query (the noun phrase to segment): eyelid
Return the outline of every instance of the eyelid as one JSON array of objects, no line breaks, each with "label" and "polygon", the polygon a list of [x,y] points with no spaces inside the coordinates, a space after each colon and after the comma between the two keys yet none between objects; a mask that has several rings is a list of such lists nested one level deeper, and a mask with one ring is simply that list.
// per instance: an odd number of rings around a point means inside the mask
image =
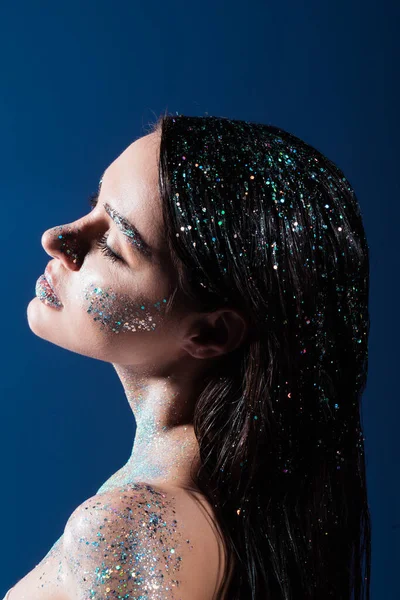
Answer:
[{"label": "eyelid", "polygon": [[107,240],[110,234],[103,234],[101,238],[96,241],[96,245],[102,252],[107,258],[114,262],[119,261],[125,263],[127,262],[109,246],[108,247]]},{"label": "eyelid", "polygon": [[[109,259],[113,261],[113,262],[117,260],[123,263],[124,265],[129,266],[126,260],[112,248],[107,245],[107,240],[110,234],[104,234],[100,239],[96,241],[96,246],[100,248],[100,249]],[[89,195],[89,203],[92,209],[93,210],[97,205],[99,196],[99,192],[95,192]]]},{"label": "eyelid", "polygon": [[[137,238],[137,233],[128,228],[129,227],[125,228],[124,221],[115,210],[110,207],[106,204],[104,208],[106,212],[116,226],[122,233],[126,237],[129,244],[135,251],[141,254],[145,254],[149,257],[149,252]],[[100,192],[95,192],[90,194],[88,199],[92,210],[97,206]]]},{"label": "eyelid", "polygon": [[106,212],[113,221],[117,227],[123,234],[127,238],[128,238],[132,247],[147,255],[150,254],[146,248],[140,240],[140,236],[133,226],[128,223],[125,218],[120,215],[117,211],[105,203],[104,208]]}]

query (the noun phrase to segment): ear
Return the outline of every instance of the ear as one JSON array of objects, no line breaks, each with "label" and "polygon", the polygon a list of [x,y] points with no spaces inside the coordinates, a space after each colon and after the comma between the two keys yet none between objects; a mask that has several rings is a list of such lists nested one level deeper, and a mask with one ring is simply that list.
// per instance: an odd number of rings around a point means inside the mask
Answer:
[{"label": "ear", "polygon": [[183,340],[182,346],[185,351],[195,358],[206,359],[221,356],[235,350],[241,343],[245,337],[248,329],[248,325],[246,320],[238,310],[224,308],[208,314],[199,316],[192,322],[190,327]]}]

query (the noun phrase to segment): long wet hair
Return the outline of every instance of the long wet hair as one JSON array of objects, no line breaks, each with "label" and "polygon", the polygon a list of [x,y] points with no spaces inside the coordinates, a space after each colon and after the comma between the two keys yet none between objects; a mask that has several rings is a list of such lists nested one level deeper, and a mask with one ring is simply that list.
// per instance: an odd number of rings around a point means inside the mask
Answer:
[{"label": "long wet hair", "polygon": [[190,304],[205,312],[226,306],[242,311],[249,323],[249,333],[242,344],[211,370],[195,406],[194,429],[199,444],[201,464],[194,481],[213,506],[234,570],[230,579],[225,575],[218,597],[234,600],[370,599],[371,526],[367,495],[363,432],[360,417],[361,399],[367,379],[369,325],[369,253],[358,202],[351,186],[340,169],[315,148],[276,126],[209,116],[197,117],[163,114],[151,128],[160,132],[159,181],[166,237],[178,277],[177,288]]}]

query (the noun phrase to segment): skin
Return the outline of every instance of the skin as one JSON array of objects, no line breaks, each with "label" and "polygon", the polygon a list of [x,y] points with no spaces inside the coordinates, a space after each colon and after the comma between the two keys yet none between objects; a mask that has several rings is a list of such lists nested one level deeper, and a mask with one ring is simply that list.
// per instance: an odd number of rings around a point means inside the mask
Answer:
[{"label": "skin", "polygon": [[[159,132],[155,132],[136,140],[108,167],[104,175],[97,206],[77,221],[45,231],[41,244],[52,259],[48,265],[57,294],[63,304],[59,310],[34,297],[29,304],[27,314],[29,326],[36,335],[66,349],[113,364],[135,418],[137,428],[131,456],[123,467],[100,488],[99,492],[131,482],[142,481],[151,484],[166,484],[181,488],[196,486],[189,473],[198,465],[198,446],[193,427],[193,413],[196,400],[201,391],[204,374],[213,364],[241,344],[246,332],[246,321],[237,310],[226,308],[206,314],[194,311],[180,297],[172,313],[165,315],[165,307],[176,280],[176,276],[164,238],[161,202],[158,191]],[[133,223],[153,250],[153,258],[149,260],[142,256],[112,220],[104,207],[106,202]],[[127,262],[113,262],[98,249],[95,242],[105,233],[110,235],[106,243]],[[94,318],[102,309],[115,321],[126,323],[125,327],[113,332],[110,325]],[[65,249],[65,235],[70,236],[70,254]],[[100,288],[103,292],[100,296],[93,291]]]}]

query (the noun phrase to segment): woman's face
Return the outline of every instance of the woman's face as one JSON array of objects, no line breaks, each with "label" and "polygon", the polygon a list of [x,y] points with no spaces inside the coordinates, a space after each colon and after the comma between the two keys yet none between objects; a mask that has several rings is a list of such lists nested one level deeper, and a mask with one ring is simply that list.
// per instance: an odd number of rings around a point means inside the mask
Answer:
[{"label": "woman's face", "polygon": [[[112,363],[162,369],[167,360],[174,360],[174,352],[179,354],[179,327],[183,317],[175,312],[165,317],[165,309],[175,278],[163,234],[162,213],[158,188],[158,156],[160,139],[158,133],[152,133],[135,141],[107,168],[102,179],[101,190],[95,208],[77,221],[47,230],[42,237],[42,244],[46,252],[54,258],[47,265],[46,274],[61,303],[58,308],[52,301],[47,288],[40,285],[39,279],[36,288],[37,296],[29,303],[27,313],[29,326],[36,335],[71,351]],[[107,249],[98,247],[101,238],[122,260],[106,255]],[[130,225],[135,227],[143,238],[143,243]]]}]

